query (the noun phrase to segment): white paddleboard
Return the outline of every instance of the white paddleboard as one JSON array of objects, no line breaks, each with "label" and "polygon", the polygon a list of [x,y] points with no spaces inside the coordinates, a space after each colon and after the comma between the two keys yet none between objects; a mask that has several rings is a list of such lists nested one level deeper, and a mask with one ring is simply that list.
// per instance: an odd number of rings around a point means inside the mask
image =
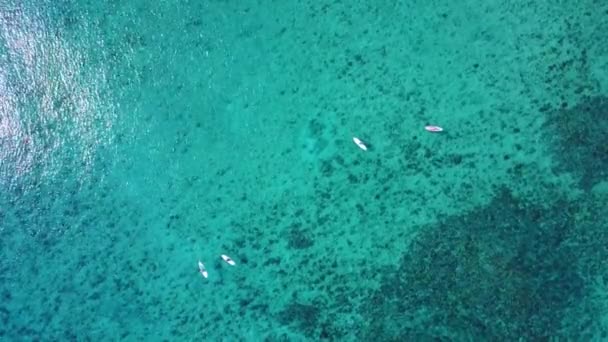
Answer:
[{"label": "white paddleboard", "polygon": [[199,271],[204,278],[208,278],[208,273],[203,263],[199,260],[198,263]]},{"label": "white paddleboard", "polygon": [[223,260],[227,263],[232,266],[236,266],[235,265],[234,259],[233,261],[229,256],[222,254],[221,256]]},{"label": "white paddleboard", "polygon": [[443,130],[443,128],[439,126],[429,125],[430,126],[425,126],[425,130],[429,131],[430,132],[442,132]]},{"label": "white paddleboard", "polygon": [[353,142],[361,149],[365,151],[367,151],[367,147],[359,138],[355,137],[353,137]]}]

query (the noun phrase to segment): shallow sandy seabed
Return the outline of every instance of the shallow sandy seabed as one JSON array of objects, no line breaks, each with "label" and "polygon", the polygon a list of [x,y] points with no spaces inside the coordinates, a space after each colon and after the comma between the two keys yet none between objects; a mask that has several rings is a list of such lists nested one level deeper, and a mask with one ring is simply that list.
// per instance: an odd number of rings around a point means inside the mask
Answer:
[{"label": "shallow sandy seabed", "polygon": [[[605,306],[606,208],[606,148],[608,109],[607,7],[590,1],[565,4],[513,2],[413,2],[375,7],[366,3],[317,2],[263,6],[206,2],[189,8],[164,4],[154,8],[143,2],[65,13],[68,36],[94,17],[90,30],[104,38],[109,90],[119,102],[116,145],[106,151],[116,158],[101,162],[82,187],[75,186],[65,203],[52,202],[21,220],[24,225],[49,224],[48,213],[62,212],[67,226],[64,233],[23,241],[11,234],[15,248],[14,263],[2,265],[16,284],[35,272],[37,281],[6,288],[0,318],[11,324],[2,333],[8,336],[141,340],[152,337],[169,340],[329,340],[532,339],[544,337],[597,338],[608,331],[602,321]],[[41,249],[41,255],[26,269],[14,267],[28,252]],[[204,281],[195,270],[199,258],[206,263],[210,278]],[[368,152],[360,150],[351,142],[354,135],[371,144]],[[426,124],[441,125],[446,131],[434,135],[423,130]],[[238,263],[233,269],[218,258],[224,252]],[[16,313],[23,321],[4,319],[3,313]],[[19,222],[18,209],[4,221]]]}]

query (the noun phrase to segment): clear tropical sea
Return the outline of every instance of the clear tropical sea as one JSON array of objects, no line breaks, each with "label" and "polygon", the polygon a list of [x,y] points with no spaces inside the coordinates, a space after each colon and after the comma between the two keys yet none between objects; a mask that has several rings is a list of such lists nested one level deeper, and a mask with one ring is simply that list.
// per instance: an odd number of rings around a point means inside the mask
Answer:
[{"label": "clear tropical sea", "polygon": [[[0,0],[0,341],[457,341],[608,340],[608,33],[608,1],[326,1],[168,1]],[[207,265],[208,280],[198,273],[198,260]],[[353,136],[369,144],[367,152],[356,147]],[[445,131],[431,134],[424,126],[441,125]],[[226,265],[219,255],[228,254],[237,266]]]}]

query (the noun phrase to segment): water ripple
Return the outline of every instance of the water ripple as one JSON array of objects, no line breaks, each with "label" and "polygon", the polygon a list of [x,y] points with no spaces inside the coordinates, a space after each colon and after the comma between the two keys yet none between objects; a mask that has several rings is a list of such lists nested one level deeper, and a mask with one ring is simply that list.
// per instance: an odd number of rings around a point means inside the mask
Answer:
[{"label": "water ripple", "polygon": [[90,64],[90,51],[85,50],[49,22],[50,18],[35,10],[14,9],[0,13],[0,40],[0,63],[2,67],[0,73],[0,181],[4,187],[28,187],[34,184],[53,182],[67,167],[82,184],[94,168],[95,155],[100,147],[112,140],[111,131],[113,124],[114,112],[110,103],[103,98],[106,77],[102,65]]}]

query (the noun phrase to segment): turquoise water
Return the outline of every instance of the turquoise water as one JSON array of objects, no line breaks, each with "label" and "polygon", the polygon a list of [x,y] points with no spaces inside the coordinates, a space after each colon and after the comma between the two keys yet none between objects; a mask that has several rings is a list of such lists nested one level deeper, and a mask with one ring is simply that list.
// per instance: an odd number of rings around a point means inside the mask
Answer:
[{"label": "turquoise water", "polygon": [[[429,341],[536,340],[541,339],[608,340],[608,144],[608,5],[592,1],[465,1],[345,2],[107,1],[3,1],[0,7],[0,339],[10,341],[164,341]],[[355,135],[369,144],[369,151],[361,151],[351,140]],[[197,260],[204,261],[210,278],[198,274]],[[427,123],[444,127],[441,133],[425,132]],[[234,258],[236,267],[222,262],[221,253]]]}]

